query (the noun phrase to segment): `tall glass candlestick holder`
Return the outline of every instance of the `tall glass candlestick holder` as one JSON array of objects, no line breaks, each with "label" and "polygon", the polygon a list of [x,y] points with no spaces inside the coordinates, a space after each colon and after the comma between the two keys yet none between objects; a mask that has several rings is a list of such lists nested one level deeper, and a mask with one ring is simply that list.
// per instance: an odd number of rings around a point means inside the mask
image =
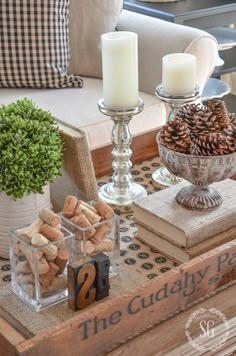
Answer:
[{"label": "tall glass candlestick holder", "polygon": [[[162,101],[169,105],[170,109],[167,121],[171,121],[175,118],[177,113],[182,106],[186,104],[191,103],[195,101],[200,98],[200,92],[198,84],[192,93],[185,95],[169,95],[163,91],[162,83],[156,87],[155,95]],[[153,172],[152,177],[152,181],[154,185],[159,186],[169,186],[174,185],[182,181],[182,179],[173,175],[168,171],[166,167],[162,167]]]},{"label": "tall glass candlestick holder", "polygon": [[144,104],[140,98],[137,106],[127,109],[112,109],[107,107],[104,103],[104,99],[100,99],[98,103],[98,107],[101,112],[111,118],[114,123],[112,131],[112,139],[113,147],[112,154],[113,160],[112,167],[113,169],[112,182],[106,184],[101,187],[99,191],[99,196],[101,199],[109,204],[118,205],[129,205],[138,198],[146,196],[147,194],[146,190],[140,185],[132,182],[131,170],[132,164],[130,160],[132,153],[130,146],[132,138],[129,126],[129,123],[133,116],[138,114],[143,110]]}]

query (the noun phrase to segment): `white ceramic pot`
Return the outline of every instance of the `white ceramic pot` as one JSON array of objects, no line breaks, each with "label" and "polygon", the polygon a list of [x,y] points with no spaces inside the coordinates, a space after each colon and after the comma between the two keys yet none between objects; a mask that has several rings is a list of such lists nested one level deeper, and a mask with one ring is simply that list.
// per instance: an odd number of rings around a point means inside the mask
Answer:
[{"label": "white ceramic pot", "polygon": [[50,201],[50,191],[49,185],[44,188],[44,194],[34,194],[32,193],[19,200],[14,201],[4,193],[5,192],[0,193],[0,257],[9,258],[9,236],[8,231],[24,225],[30,224],[32,222],[38,217],[39,210],[44,207],[49,208],[49,210],[51,206]]}]

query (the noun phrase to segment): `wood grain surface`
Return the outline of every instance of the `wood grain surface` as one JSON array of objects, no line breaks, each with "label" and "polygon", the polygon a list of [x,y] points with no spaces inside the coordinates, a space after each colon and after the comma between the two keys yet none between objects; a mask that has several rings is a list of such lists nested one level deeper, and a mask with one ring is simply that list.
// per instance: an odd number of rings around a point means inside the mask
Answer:
[{"label": "wood grain surface", "polygon": [[236,240],[234,240],[167,272],[163,276],[134,289],[122,296],[112,298],[88,310],[84,310],[80,314],[61,324],[20,344],[16,348],[20,355],[31,355],[38,356],[44,354],[63,356],[84,355],[85,353],[91,355],[98,355],[108,351],[142,332],[143,330],[151,327],[163,320],[173,316],[195,302],[235,279],[236,257]]},{"label": "wood grain surface", "polygon": [[[131,160],[133,164],[142,161],[158,156],[158,147],[156,141],[156,137],[158,130],[154,130],[149,132],[142,135],[137,136],[132,139],[131,147],[132,153]],[[95,171],[96,177],[100,177],[104,175],[112,173],[112,157],[111,153],[113,146],[108,144],[108,146],[102,147],[92,151],[91,152],[92,159]]]}]

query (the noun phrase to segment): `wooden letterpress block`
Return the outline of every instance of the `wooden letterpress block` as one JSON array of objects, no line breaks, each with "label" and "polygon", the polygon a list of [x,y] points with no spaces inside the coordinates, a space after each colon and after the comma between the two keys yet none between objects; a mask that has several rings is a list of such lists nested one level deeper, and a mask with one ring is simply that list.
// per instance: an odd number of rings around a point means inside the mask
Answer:
[{"label": "wooden letterpress block", "polygon": [[69,264],[67,268],[68,268],[68,306],[73,310],[82,309],[88,306],[94,302],[96,294],[95,281],[96,274],[95,263],[92,259],[86,257],[78,261],[75,261]]},{"label": "wooden letterpress block", "polygon": [[105,254],[103,252],[92,257],[93,261],[95,262],[96,274],[95,280],[96,292],[96,296],[95,300],[99,300],[109,295],[110,284],[109,283],[109,273],[110,261],[109,257]]}]

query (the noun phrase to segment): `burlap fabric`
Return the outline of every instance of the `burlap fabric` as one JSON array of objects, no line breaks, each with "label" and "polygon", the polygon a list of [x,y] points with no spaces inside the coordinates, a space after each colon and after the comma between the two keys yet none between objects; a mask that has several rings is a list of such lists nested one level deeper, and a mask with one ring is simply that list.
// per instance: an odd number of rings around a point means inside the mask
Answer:
[{"label": "burlap fabric", "polygon": [[[158,252],[152,249],[140,241],[135,237],[137,229],[135,224],[132,218],[131,207],[125,207],[120,210],[116,209],[116,213],[120,215],[120,233],[121,237],[120,258],[120,263],[121,271],[119,276],[112,279],[111,284],[110,297],[120,295],[127,290],[136,287],[149,279],[156,278],[175,266],[178,265]],[[8,260],[0,260],[0,305],[4,311],[27,329],[29,333],[37,334],[61,323],[76,314],[67,307],[67,301],[63,302],[37,313],[33,311],[25,304],[12,292],[10,282],[10,266]],[[151,174],[156,168],[160,166],[158,158],[157,158],[135,165],[132,170],[134,181],[143,185],[150,194],[158,190],[151,183]],[[100,178],[98,184],[101,185],[107,182],[111,176]]]},{"label": "burlap fabric", "polygon": [[89,147],[85,133],[81,130],[75,130],[61,124],[59,124],[64,142],[64,151],[63,160],[64,164],[63,169],[63,175],[57,178],[56,182],[51,185],[51,198],[54,211],[57,212],[62,210],[65,198],[68,195],[74,195],[86,201],[97,199],[97,184]]}]

